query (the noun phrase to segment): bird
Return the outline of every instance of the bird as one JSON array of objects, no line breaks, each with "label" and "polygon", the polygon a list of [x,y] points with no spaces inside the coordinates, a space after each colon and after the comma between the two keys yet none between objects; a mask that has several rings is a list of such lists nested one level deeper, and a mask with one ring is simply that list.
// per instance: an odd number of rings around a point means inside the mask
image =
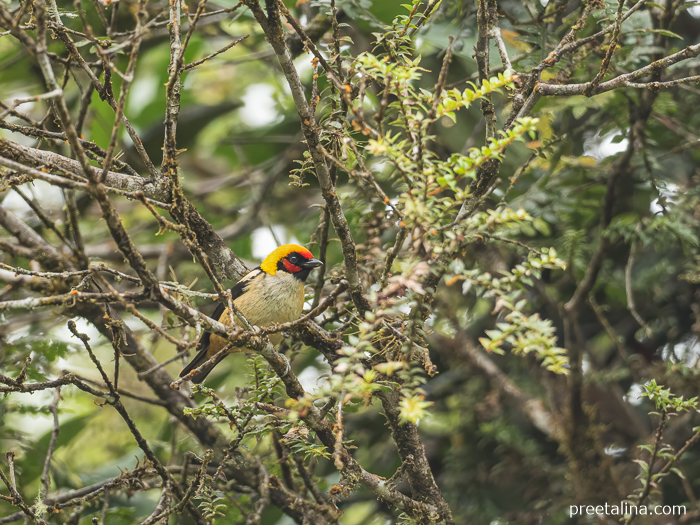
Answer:
[{"label": "bird", "polygon": [[[262,327],[294,321],[301,316],[305,297],[304,288],[307,277],[313,269],[323,265],[322,261],[315,259],[309,250],[298,244],[285,244],[277,248],[268,255],[260,265],[247,274],[231,288],[231,298],[235,307],[251,325]],[[221,351],[229,343],[226,339],[205,331],[199,339],[196,356],[180,371],[180,378],[184,377]],[[201,384],[214,367],[230,353],[246,351],[246,347],[233,347],[227,352],[218,357],[214,363],[209,364],[196,372],[189,380],[194,383]],[[240,323],[224,304],[219,303],[211,317],[230,327],[232,316],[236,325]],[[280,332],[268,335],[273,346],[279,344],[284,337]]]}]

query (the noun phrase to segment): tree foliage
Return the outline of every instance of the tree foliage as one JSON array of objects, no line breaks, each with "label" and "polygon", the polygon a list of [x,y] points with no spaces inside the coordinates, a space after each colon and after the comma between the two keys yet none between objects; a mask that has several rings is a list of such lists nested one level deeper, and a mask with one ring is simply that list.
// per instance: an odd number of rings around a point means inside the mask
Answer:
[{"label": "tree foliage", "polygon": [[[276,524],[483,523],[658,522],[643,513],[572,516],[572,507],[608,505],[674,509],[673,524],[697,521],[699,328],[698,177],[698,7],[680,0],[495,1],[368,2],[364,0],[155,2],[26,0],[0,2],[0,393],[0,447],[6,454],[0,468],[0,523],[225,523]],[[228,327],[207,316],[241,276],[277,243],[301,242],[326,264],[309,278],[306,313],[299,321],[261,329]],[[206,329],[252,352],[228,357],[201,387],[174,378]],[[266,336],[279,331],[286,337],[277,349]]]}]

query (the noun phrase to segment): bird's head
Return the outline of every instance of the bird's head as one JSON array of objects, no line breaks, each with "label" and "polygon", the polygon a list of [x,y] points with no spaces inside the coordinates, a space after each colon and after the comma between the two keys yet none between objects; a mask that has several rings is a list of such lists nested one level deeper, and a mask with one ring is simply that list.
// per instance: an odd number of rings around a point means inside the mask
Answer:
[{"label": "bird's head", "polygon": [[286,244],[277,248],[267,256],[260,266],[263,271],[270,275],[274,275],[279,271],[291,274],[296,278],[304,282],[313,269],[322,265],[322,262],[314,258],[310,251],[300,245],[294,244]]}]

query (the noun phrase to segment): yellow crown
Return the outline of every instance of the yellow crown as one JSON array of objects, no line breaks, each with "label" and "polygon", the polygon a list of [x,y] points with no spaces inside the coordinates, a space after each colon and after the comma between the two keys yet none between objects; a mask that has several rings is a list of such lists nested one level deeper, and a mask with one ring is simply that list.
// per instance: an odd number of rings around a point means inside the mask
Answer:
[{"label": "yellow crown", "polygon": [[270,275],[275,275],[277,271],[277,265],[280,260],[291,253],[296,252],[307,259],[313,258],[311,252],[302,246],[295,244],[285,244],[277,248],[266,257],[260,266],[261,269]]}]

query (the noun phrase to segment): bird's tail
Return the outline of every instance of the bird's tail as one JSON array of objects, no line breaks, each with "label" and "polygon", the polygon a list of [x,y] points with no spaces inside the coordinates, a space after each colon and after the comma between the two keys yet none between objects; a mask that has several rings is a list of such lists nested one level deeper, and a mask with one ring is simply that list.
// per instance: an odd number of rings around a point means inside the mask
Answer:
[{"label": "bird's tail", "polygon": [[[182,378],[205,363],[210,357],[208,354],[208,345],[201,349],[197,354],[182,370],[178,376]],[[214,362],[206,365],[196,372],[190,379],[191,382],[199,384],[202,383],[214,367],[228,355],[224,353],[217,358]]]}]

